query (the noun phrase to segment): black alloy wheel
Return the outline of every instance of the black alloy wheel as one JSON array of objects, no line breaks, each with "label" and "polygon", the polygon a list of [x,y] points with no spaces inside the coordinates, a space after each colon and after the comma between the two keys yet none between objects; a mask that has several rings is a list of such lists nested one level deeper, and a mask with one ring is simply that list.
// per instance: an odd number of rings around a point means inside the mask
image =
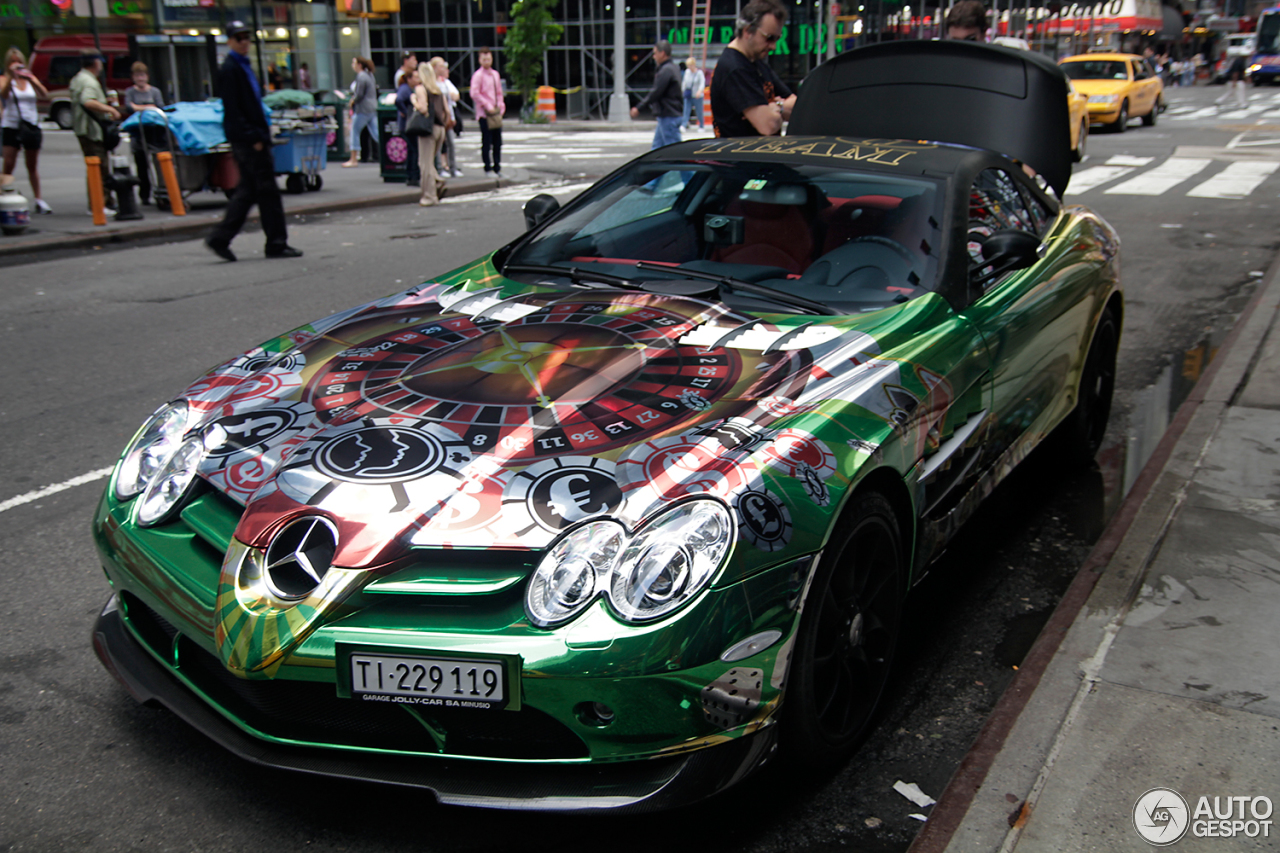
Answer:
[{"label": "black alloy wheel", "polygon": [[854,497],[822,557],[806,597],[784,701],[782,740],[789,759],[808,769],[838,765],[868,729],[887,683],[900,629],[905,578],[904,549],[897,519],[888,501],[878,493],[867,492]]},{"label": "black alloy wheel", "polygon": [[1112,310],[1108,307],[1103,313],[1095,330],[1082,373],[1076,406],[1063,424],[1063,437],[1066,442],[1068,455],[1079,464],[1089,464],[1100,450],[1109,420],[1115,383],[1119,328]]}]

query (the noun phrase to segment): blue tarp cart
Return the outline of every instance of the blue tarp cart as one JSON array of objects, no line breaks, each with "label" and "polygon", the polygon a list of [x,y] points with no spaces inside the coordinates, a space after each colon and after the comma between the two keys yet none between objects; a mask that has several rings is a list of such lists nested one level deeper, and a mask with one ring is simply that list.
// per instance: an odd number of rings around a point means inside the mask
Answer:
[{"label": "blue tarp cart", "polygon": [[205,102],[179,102],[159,110],[142,110],[131,115],[121,126],[124,130],[141,134],[152,176],[153,196],[157,209],[166,210],[171,207],[168,189],[156,160],[157,153],[166,152],[172,155],[181,195],[185,199],[197,191],[220,191],[229,197],[239,183],[239,173],[223,131],[221,100],[212,100]]}]

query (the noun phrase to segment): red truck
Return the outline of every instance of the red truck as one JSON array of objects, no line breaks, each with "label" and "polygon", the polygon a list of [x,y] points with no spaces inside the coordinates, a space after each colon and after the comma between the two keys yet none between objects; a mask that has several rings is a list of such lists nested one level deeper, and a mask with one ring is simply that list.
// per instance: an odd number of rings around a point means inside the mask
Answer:
[{"label": "red truck", "polygon": [[[80,69],[80,50],[95,47],[93,35],[63,35],[43,38],[37,42],[29,59],[29,68],[49,91],[49,99],[40,99],[38,106],[40,113],[54,121],[64,130],[72,127],[72,112],[68,86],[71,79]],[[104,34],[99,37],[105,61],[105,89],[122,91],[132,85],[131,72],[132,58],[129,53],[128,36],[124,34]]]}]

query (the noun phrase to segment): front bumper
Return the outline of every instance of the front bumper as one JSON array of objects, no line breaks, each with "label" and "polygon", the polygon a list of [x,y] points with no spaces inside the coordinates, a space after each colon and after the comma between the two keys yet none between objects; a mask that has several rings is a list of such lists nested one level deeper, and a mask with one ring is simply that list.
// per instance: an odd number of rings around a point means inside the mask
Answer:
[{"label": "front bumper", "polygon": [[708,748],[674,756],[603,764],[565,764],[473,761],[378,752],[351,752],[267,741],[252,737],[219,714],[156,660],[127,629],[113,598],[94,625],[93,646],[102,662],[140,703],[158,702],[230,752],[257,764],[319,775],[423,788],[444,804],[517,810],[588,812],[607,809],[622,812],[656,811],[699,800],[723,789],[765,763],[772,756],[776,743],[776,726]]}]

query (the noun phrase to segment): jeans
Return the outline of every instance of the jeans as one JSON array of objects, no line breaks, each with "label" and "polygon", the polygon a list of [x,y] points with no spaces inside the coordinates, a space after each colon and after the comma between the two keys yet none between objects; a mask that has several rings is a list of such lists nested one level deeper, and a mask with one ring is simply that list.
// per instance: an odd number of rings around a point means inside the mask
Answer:
[{"label": "jeans", "polygon": [[489,129],[487,118],[481,117],[478,121],[481,133],[482,158],[485,172],[500,172],[500,158],[502,142],[502,127]]},{"label": "jeans", "polygon": [[287,245],[287,231],[281,195],[276,182],[273,156],[268,144],[261,150],[255,150],[252,145],[232,143],[232,152],[240,172],[240,181],[227,206],[223,221],[213,229],[208,238],[209,245],[226,247],[243,226],[250,208],[257,203],[268,250],[282,248]]},{"label": "jeans", "polygon": [[404,137],[407,144],[407,155],[405,167],[406,171],[406,182],[410,184],[420,183],[421,173],[419,158],[419,147],[416,137],[409,137]]},{"label": "jeans", "polygon": [[656,149],[671,144],[681,142],[680,127],[682,119],[679,115],[670,117],[658,117],[654,136],[651,148]]},{"label": "jeans", "polygon": [[350,150],[358,156],[361,148],[360,136],[363,129],[368,126],[371,137],[375,143],[379,142],[378,127],[375,114],[368,114],[354,113],[351,131]]},{"label": "jeans", "polygon": [[704,128],[704,120],[703,99],[702,95],[692,96],[688,94],[684,94],[683,99],[684,103],[681,124],[686,127],[689,122],[691,109],[700,129]]}]

